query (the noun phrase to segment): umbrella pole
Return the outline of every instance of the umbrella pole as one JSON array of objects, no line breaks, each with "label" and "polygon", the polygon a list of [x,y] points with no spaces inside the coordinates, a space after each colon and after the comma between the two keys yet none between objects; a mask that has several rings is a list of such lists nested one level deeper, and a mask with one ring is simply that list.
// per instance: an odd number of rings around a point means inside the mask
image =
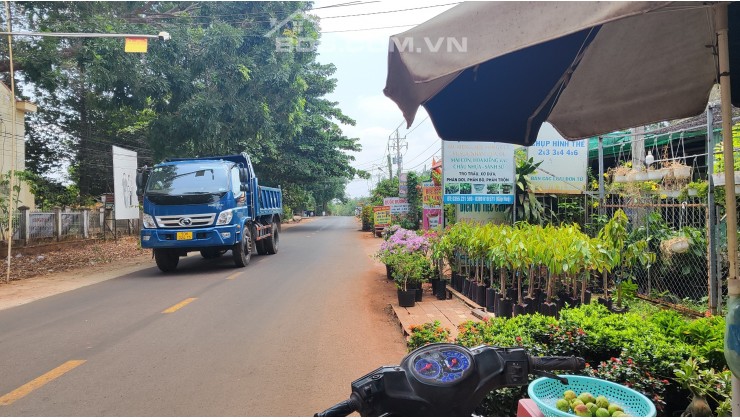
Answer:
[{"label": "umbrella pole", "polygon": [[731,403],[733,417],[740,417],[740,381],[738,377],[740,370],[738,353],[740,349],[730,347],[729,343],[736,342],[740,327],[737,321],[740,321],[740,287],[737,276],[737,221],[736,200],[734,176],[734,149],[732,137],[732,114],[729,59],[728,32],[728,18],[727,3],[716,6],[716,24],[718,39],[718,46],[721,98],[722,125],[726,203],[728,258],[729,262],[728,285],[728,303],[727,326],[725,337],[725,356],[733,373],[732,382],[732,396]]}]

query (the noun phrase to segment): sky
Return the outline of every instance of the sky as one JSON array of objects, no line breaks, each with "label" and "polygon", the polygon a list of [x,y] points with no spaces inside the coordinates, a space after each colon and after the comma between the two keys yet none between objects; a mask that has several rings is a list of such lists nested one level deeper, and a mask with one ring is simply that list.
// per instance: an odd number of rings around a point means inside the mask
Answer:
[{"label": "sky", "polygon": [[[320,63],[333,63],[338,68],[334,76],[337,80],[336,91],[327,98],[337,102],[340,109],[357,122],[355,126],[341,126],[347,137],[358,138],[362,148],[362,152],[352,153],[355,158],[354,167],[371,172],[371,180],[356,179],[347,184],[346,195],[353,198],[368,196],[371,188],[378,182],[379,176],[388,177],[387,148],[389,137],[395,137],[396,127],[401,138],[405,137],[406,147],[402,149],[403,170],[420,171],[431,166],[432,156],[441,157],[441,142],[425,110],[421,107],[411,127],[407,128],[401,112],[394,102],[383,95],[387,72],[387,50],[390,36],[403,32],[438,15],[458,4],[443,0],[429,1],[374,1],[365,4],[329,7],[346,2],[342,0],[319,0],[314,2],[314,10],[311,14],[320,17],[321,38],[317,49]],[[540,137],[558,139],[562,138],[553,128],[546,124],[540,132]]]}]

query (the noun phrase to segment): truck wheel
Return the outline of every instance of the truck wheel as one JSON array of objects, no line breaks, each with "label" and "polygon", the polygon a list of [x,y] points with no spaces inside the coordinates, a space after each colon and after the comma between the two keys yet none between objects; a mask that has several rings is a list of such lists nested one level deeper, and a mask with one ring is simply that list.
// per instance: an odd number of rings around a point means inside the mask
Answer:
[{"label": "truck wheel", "polygon": [[279,240],[279,234],[277,224],[273,222],[271,228],[271,236],[263,240],[265,242],[264,246],[265,250],[268,254],[275,254],[278,252]]},{"label": "truck wheel", "polygon": [[175,270],[178,264],[179,260],[179,255],[176,253],[168,249],[155,249],[154,252],[155,260],[158,267],[162,272],[171,272]]},{"label": "truck wheel", "polygon": [[233,259],[236,266],[241,268],[249,264],[251,258],[252,246],[252,242],[250,230],[248,226],[245,226],[243,230],[242,237],[241,241],[234,245],[232,248]]},{"label": "truck wheel", "polygon": [[206,248],[202,250],[201,249],[200,253],[203,258],[208,259],[214,259],[219,257],[225,253],[225,251],[223,250],[212,248]]},{"label": "truck wheel", "polygon": [[264,239],[256,241],[256,248],[257,252],[259,255],[263,255],[267,254],[267,251],[265,249],[265,244],[266,240]]}]

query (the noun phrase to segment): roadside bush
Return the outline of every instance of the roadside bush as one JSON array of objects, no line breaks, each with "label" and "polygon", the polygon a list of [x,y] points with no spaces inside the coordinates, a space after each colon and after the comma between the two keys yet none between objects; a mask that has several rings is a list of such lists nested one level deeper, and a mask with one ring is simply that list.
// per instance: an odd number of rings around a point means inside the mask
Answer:
[{"label": "roadside bush", "polygon": [[367,205],[362,208],[361,216],[362,226],[362,231],[372,231],[374,224],[374,219],[373,206]]},{"label": "roadside bush", "polygon": [[439,321],[435,321],[432,323],[427,323],[420,325],[410,326],[411,334],[407,343],[407,346],[410,352],[429,343],[449,342],[450,331],[448,328],[442,327]]},{"label": "roadside bush", "polygon": [[[460,326],[456,343],[470,347],[485,344],[506,347],[524,347],[533,355],[573,355],[583,357],[590,365],[583,374],[623,384],[648,396],[660,412],[670,415],[685,408],[686,392],[677,384],[674,370],[693,355],[707,360],[706,365],[721,373],[726,367],[723,351],[725,321],[720,317],[709,317],[689,321],[674,310],[658,310],[653,306],[623,314],[615,314],[599,303],[561,310],[559,320],[538,314],[518,316],[510,319],[494,318],[484,322],[468,322]],[[517,389],[506,389],[490,393],[480,408],[479,414],[494,416],[515,415],[517,400],[523,397],[524,391]]]},{"label": "roadside bush", "polygon": [[659,414],[663,412],[665,408],[665,404],[663,396],[668,380],[660,380],[654,377],[651,372],[645,369],[630,359],[611,358],[610,360],[601,362],[596,369],[591,369],[587,368],[584,373],[590,376],[599,378],[613,382],[622,384],[647,396],[654,404]]}]

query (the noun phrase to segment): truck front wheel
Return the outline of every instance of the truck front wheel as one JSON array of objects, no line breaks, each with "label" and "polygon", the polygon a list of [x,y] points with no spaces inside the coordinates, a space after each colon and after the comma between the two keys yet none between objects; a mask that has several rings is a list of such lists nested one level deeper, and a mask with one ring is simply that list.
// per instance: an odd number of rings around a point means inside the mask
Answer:
[{"label": "truck front wheel", "polygon": [[179,260],[179,255],[176,253],[168,249],[155,249],[154,252],[155,260],[158,267],[162,272],[171,272],[175,270],[178,264]]},{"label": "truck front wheel", "polygon": [[243,229],[241,241],[234,245],[232,249],[233,256],[234,262],[237,267],[244,267],[250,263],[252,250],[252,241],[249,227],[245,225],[244,229]]}]

